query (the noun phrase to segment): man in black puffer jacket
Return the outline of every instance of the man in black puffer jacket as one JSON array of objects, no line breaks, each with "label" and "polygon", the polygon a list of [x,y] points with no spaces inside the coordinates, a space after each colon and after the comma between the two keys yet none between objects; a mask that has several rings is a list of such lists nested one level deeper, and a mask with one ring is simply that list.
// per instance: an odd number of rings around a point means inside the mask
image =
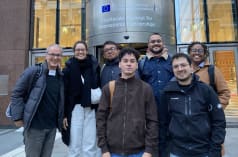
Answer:
[{"label": "man in black puffer jacket", "polygon": [[199,81],[197,76],[192,74],[191,61],[189,57],[185,54],[179,53],[172,57],[172,68],[177,81],[172,81],[165,87],[161,96],[161,104],[159,108],[159,141],[160,157],[221,157],[221,145],[224,141],[225,135],[225,129],[226,125],[224,112],[216,94],[211,87]]}]

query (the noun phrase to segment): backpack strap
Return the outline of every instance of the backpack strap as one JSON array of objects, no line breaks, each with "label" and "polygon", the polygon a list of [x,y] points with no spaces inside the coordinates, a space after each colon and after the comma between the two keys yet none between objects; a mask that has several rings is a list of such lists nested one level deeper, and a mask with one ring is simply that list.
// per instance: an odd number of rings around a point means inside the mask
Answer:
[{"label": "backpack strap", "polygon": [[146,55],[142,56],[139,60],[139,73],[141,74],[143,70],[146,59]]},{"label": "backpack strap", "polygon": [[35,85],[43,70],[42,64],[37,64],[36,66],[36,70],[34,72],[31,76],[30,83],[30,85],[28,89],[26,97],[24,99],[26,102],[27,100],[28,99],[32,89],[33,89]]},{"label": "backpack strap", "polygon": [[214,71],[215,71],[214,65],[209,65],[208,69],[208,73],[210,82],[209,83],[210,85],[214,90],[216,93],[217,91],[215,83],[215,75]]},{"label": "backpack strap", "polygon": [[110,96],[109,111],[111,112],[112,108],[112,99],[114,94],[115,86],[115,80],[113,80],[109,82],[109,86]]}]

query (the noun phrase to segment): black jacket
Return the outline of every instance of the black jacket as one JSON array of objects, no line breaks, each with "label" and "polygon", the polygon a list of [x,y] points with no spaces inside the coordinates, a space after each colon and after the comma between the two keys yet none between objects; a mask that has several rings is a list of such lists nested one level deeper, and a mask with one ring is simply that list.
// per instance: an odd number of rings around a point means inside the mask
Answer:
[{"label": "black jacket", "polygon": [[110,81],[113,80],[117,80],[120,76],[119,77],[120,71],[120,69],[118,65],[119,63],[119,58],[117,58],[111,61],[107,61],[102,67],[101,72],[101,85],[102,87]]},{"label": "black jacket", "polygon": [[160,157],[167,157],[168,155],[165,150],[169,148],[168,152],[171,152],[179,156],[188,157],[199,157],[203,156],[216,157],[221,157],[221,145],[224,141],[225,135],[225,129],[226,125],[224,112],[216,94],[209,86],[204,83],[200,82],[195,75],[191,84],[185,91],[180,88],[177,81],[172,81],[168,83],[161,95],[161,104],[159,107],[159,147]]},{"label": "black jacket", "polygon": [[[64,75],[65,95],[65,111],[64,116],[67,118],[69,126],[67,130],[63,129],[62,134],[62,138],[64,143],[67,145],[69,144],[70,131],[71,121],[72,112],[75,105],[76,104],[80,104],[84,107],[98,108],[97,107],[97,105],[93,104],[92,106],[91,101],[91,89],[96,89],[94,88],[100,87],[100,68],[96,58],[88,53],[86,60],[87,58],[87,65],[84,67],[81,65],[86,63],[84,61],[80,62],[79,60],[74,57],[70,58],[65,64],[66,65],[64,69],[63,70]],[[82,81],[81,77],[84,73],[88,76],[84,76],[84,85],[82,85]],[[83,70],[87,71],[87,72],[83,72]]]}]

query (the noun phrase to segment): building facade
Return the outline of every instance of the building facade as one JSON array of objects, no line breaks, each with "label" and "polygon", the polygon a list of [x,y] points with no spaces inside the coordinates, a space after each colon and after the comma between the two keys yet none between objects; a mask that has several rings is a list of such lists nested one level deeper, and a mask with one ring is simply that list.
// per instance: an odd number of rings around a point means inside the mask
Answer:
[{"label": "building facade", "polygon": [[232,97],[231,102],[226,112],[226,116],[238,116],[238,111],[232,107],[238,105],[237,91],[238,63],[238,0],[138,0],[35,0],[0,0],[0,25],[2,31],[0,37],[0,122],[0,126],[11,126],[12,124],[5,116],[5,110],[9,102],[10,95],[17,79],[25,68],[38,62],[42,62],[44,59],[46,47],[53,43],[59,43],[64,49],[64,58],[62,63],[62,67],[66,59],[72,55],[72,46],[75,41],[80,40],[86,40],[89,46],[90,53],[95,54],[101,63],[101,50],[103,43],[107,40],[112,40],[124,46],[132,46],[139,50],[143,55],[146,52],[148,37],[151,33],[156,32],[160,33],[163,37],[170,53],[182,52],[186,53],[188,44],[192,41],[200,41],[207,44],[210,52],[209,57],[210,61],[220,68],[224,75],[232,92]]}]

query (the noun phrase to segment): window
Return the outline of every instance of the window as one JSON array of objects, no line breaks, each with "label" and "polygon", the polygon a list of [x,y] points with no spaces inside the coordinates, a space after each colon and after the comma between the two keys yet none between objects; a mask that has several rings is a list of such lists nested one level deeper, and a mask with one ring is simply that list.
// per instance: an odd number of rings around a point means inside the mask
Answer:
[{"label": "window", "polygon": [[[35,0],[34,7],[34,37],[33,48],[44,48],[48,47],[51,43],[56,43],[56,41],[59,41],[59,44],[63,47],[72,47],[73,43],[76,41],[81,39],[81,26],[82,16],[81,12],[82,8],[82,4],[81,0],[63,0],[65,1],[59,0]],[[61,6],[58,9],[58,13],[57,10],[57,6]],[[58,18],[59,22],[57,22],[56,22]],[[59,33],[59,36],[55,35]]]},{"label": "window", "polygon": [[180,44],[188,43],[192,41],[211,42],[221,42],[238,41],[238,33],[237,29],[238,25],[237,10],[237,2],[234,0],[206,0],[204,5],[204,0],[175,0],[175,9],[176,23],[177,39],[177,43]]},{"label": "window", "polygon": [[65,1],[61,1],[60,21],[60,45],[63,47],[72,47],[75,42],[81,39],[81,23],[82,19],[81,8],[81,0],[63,0]]},{"label": "window", "polygon": [[221,42],[228,41],[233,41],[238,40],[237,33],[237,19],[236,4],[235,0],[207,0],[208,14],[209,33],[210,37],[210,41],[212,42],[223,41]]},{"label": "window", "polygon": [[187,43],[193,41],[202,41],[202,42],[206,41],[205,30],[204,8],[204,5],[203,0],[175,0],[175,8],[176,24],[177,38],[177,42],[178,44],[183,43]]},{"label": "window", "polygon": [[44,48],[53,43],[55,43],[55,39],[56,29],[55,31],[56,25],[56,0],[52,1],[44,0],[35,0],[35,5],[34,10],[35,8],[34,23],[34,40],[33,47],[36,48]]}]

